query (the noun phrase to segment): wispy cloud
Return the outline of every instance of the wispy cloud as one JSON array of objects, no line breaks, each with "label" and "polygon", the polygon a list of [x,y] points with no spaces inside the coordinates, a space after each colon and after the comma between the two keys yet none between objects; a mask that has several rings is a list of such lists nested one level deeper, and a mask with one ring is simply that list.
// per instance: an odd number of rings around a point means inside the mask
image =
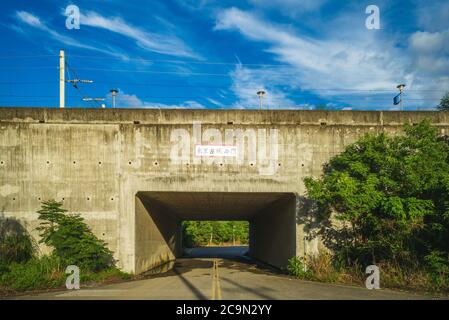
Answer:
[{"label": "wispy cloud", "polygon": [[134,26],[119,17],[106,17],[94,12],[88,12],[84,15],[81,15],[80,19],[81,25],[104,29],[121,35],[129,38],[135,41],[142,48],[146,50],[162,54],[184,57],[195,58],[199,58],[199,56],[180,39],[175,36],[158,33],[149,32]]},{"label": "wispy cloud", "polygon": [[352,39],[346,42],[334,40],[317,40],[297,35],[285,30],[280,26],[273,25],[254,16],[253,14],[234,8],[223,11],[218,17],[215,30],[237,30],[246,37],[252,40],[268,43],[269,47],[265,50],[274,54],[278,60],[295,67],[300,76],[296,80],[300,81],[304,88],[329,87],[363,89],[375,89],[392,87],[397,83],[397,79],[403,79],[406,75],[403,71],[403,63],[386,51],[381,52],[371,48],[369,40],[355,46]]},{"label": "wispy cloud", "polygon": [[[134,94],[129,94],[120,89],[119,90],[119,94],[117,97],[117,107],[122,108],[150,108],[173,109],[205,109],[206,107],[198,102],[193,100],[188,100],[181,102],[178,104],[168,104],[157,102],[146,101],[140,98]],[[110,95],[107,95],[107,104],[112,106],[112,101]]]},{"label": "wispy cloud", "polygon": [[[126,55],[124,55],[116,51],[109,47],[107,49],[103,49],[96,46],[92,46],[78,41],[72,38],[61,34],[54,30],[48,26],[37,16],[25,11],[17,11],[15,15],[18,21],[24,24],[42,31],[48,34],[55,40],[66,45],[79,48],[84,49],[100,52],[105,54],[124,59],[127,59]],[[22,30],[22,29],[14,25],[10,27],[17,31]]]},{"label": "wispy cloud", "polygon": [[309,13],[309,12],[318,10],[329,0],[304,0],[300,1],[296,0],[251,0],[249,1],[257,7],[265,9],[271,9],[278,10],[286,16],[295,17],[304,13]]},{"label": "wispy cloud", "polygon": [[[426,64],[423,68],[427,70],[436,69],[446,72],[449,61],[446,56],[440,54],[442,49],[447,50],[448,37],[447,33],[419,33],[412,36],[411,41],[412,48],[423,51],[430,50],[433,54],[420,55],[420,62],[415,62],[416,66],[411,67],[409,56],[401,49],[395,47],[393,42],[374,37],[362,32],[356,33],[350,38],[339,39],[338,37],[314,39],[297,33],[288,26],[274,24],[263,19],[252,12],[245,11],[235,8],[221,10],[217,17],[215,27],[215,31],[237,31],[246,38],[266,45],[265,51],[273,54],[274,59],[291,66],[290,72],[278,71],[288,77],[288,83],[300,89],[312,92],[318,96],[331,99],[336,102],[345,101],[353,105],[379,105],[379,99],[385,101],[385,92],[381,93],[375,91],[394,89],[399,82],[404,82],[410,87],[422,89],[426,87],[422,77],[419,73],[419,64]],[[422,94],[412,93],[408,96],[417,101],[422,98]],[[335,91],[324,91],[319,88],[330,88],[338,90],[350,89],[354,91]],[[276,78],[266,79],[275,85]],[[237,81],[238,73],[232,77]],[[370,98],[365,97],[370,90]],[[235,85],[238,91],[244,90]],[[285,83],[285,78],[278,83]],[[435,48],[431,50],[427,45]],[[435,54],[439,49],[440,53]],[[431,67],[427,65],[433,63]]]},{"label": "wispy cloud", "polygon": [[287,98],[283,91],[276,88],[275,84],[277,82],[270,70],[245,68],[240,63],[230,74],[232,80],[231,91],[234,93],[238,100],[233,105],[233,107],[243,109],[254,109],[259,108],[259,99],[257,95],[257,91],[262,90],[266,92],[266,94],[263,99],[263,105],[272,109],[279,108],[284,109],[293,107],[294,103],[291,99]]}]

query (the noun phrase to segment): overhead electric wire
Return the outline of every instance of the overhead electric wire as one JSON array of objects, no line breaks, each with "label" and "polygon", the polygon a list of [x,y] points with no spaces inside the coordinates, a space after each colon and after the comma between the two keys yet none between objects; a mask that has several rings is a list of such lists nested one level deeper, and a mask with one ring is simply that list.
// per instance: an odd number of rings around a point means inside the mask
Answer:
[{"label": "overhead electric wire", "polygon": [[[72,80],[70,75],[70,71],[72,71],[76,78],[79,79],[78,75],[75,70],[73,70],[68,64],[66,60],[65,63],[67,71],[69,78],[69,80]],[[88,96],[84,95],[82,91],[77,84],[73,83],[72,86],[78,91],[83,101],[84,101],[83,99],[87,97]],[[101,103],[100,105],[99,102],[95,100],[90,100],[87,102],[91,102],[94,107],[96,103],[99,107],[101,107]]]},{"label": "overhead electric wire", "polygon": [[[277,85],[272,87],[285,92],[294,92],[291,94],[286,93],[284,98],[268,98],[271,102],[302,99],[301,104],[305,104],[315,101],[326,103],[326,99],[332,98],[333,100],[352,101],[361,101],[365,103],[379,101],[387,101],[391,99],[390,97],[382,98],[383,94],[395,93],[398,91],[391,89],[368,89],[334,88],[292,88],[282,89],[283,85]],[[227,85],[216,85],[197,83],[182,84],[170,83],[151,83],[142,81],[134,82],[129,82],[99,81],[98,84],[118,84],[123,87],[130,86],[157,87],[190,87],[199,89],[206,88],[226,89],[229,92],[214,95],[209,93],[207,95],[195,96],[180,95],[178,96],[138,96],[142,99],[160,99],[171,100],[184,99],[231,98],[249,99],[254,98],[255,102],[257,97],[239,95],[232,91],[232,83]],[[231,77],[230,73],[187,72],[177,71],[139,70],[98,68],[81,67],[75,69],[77,70],[132,73],[166,74],[171,75],[194,76],[216,76]],[[177,63],[192,64],[215,65],[234,65],[290,67],[287,65],[230,63],[224,62],[200,61],[166,60],[131,58],[125,60],[132,60],[159,63]],[[32,66],[28,67],[0,67],[0,70],[58,69],[58,67],[42,66]],[[30,81],[28,82],[0,82],[0,85],[11,85],[42,84],[57,83],[57,81]],[[57,96],[0,95],[0,98],[56,98]],[[288,77],[290,73],[285,70],[258,70],[266,74],[271,74]],[[18,56],[12,57],[4,56],[0,56],[0,59],[50,57],[56,57],[57,55],[31,55],[29,56]],[[429,89],[408,89],[406,93],[419,92],[444,92],[447,90]],[[77,73],[73,67],[66,62],[67,72],[69,80],[72,80],[72,74],[78,79]],[[406,101],[438,101],[440,98],[409,98],[405,95]],[[72,58],[120,59],[122,58],[100,57],[92,57],[71,55]],[[78,85],[72,82],[72,86],[77,90],[82,99],[87,97]],[[320,97],[313,98],[313,92],[328,92]],[[93,106],[100,105],[99,101],[90,101]],[[348,94],[348,97],[339,97],[336,93],[340,93],[340,95]],[[117,99],[123,100],[119,95]],[[72,99],[75,96],[67,96]]]},{"label": "overhead electric wire", "polygon": [[215,65],[244,66],[251,66],[274,67],[290,67],[290,65],[284,64],[268,64],[246,63],[237,62],[233,63],[229,62],[211,61],[197,60],[199,61],[191,60],[187,60],[189,61],[184,60],[168,59],[154,59],[132,58],[109,57],[105,56],[101,57],[96,56],[94,57],[90,56],[76,55],[69,55],[74,58],[97,59],[102,59],[100,60],[109,59],[126,61],[149,62],[167,63],[186,64],[192,64]]},{"label": "overhead electric wire", "polygon": [[17,56],[0,56],[0,59],[18,59],[35,58],[54,57],[58,57],[60,55],[25,55],[19,56],[15,55]]}]

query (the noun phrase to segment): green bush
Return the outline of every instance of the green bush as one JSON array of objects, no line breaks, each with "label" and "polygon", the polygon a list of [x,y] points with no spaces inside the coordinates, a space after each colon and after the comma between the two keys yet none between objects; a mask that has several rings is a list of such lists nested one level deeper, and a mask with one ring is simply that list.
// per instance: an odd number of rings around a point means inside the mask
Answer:
[{"label": "green bush", "polygon": [[[405,135],[390,137],[384,133],[367,135],[347,147],[343,153],[332,158],[324,168],[324,174],[320,179],[306,178],[305,183],[308,195],[317,204],[319,216],[329,221],[331,214],[342,223],[342,228],[331,228],[329,223],[324,223],[321,232],[328,246],[348,265],[358,262],[363,265],[375,264],[381,262],[404,266],[413,265],[417,262],[428,266],[431,260],[423,258],[435,251],[443,252],[447,256],[449,249],[449,144],[438,135],[438,131],[430,125],[430,121],[424,121],[414,126],[405,125]],[[439,261],[447,266],[447,259]]]},{"label": "green bush", "polygon": [[288,260],[287,269],[288,273],[293,276],[300,279],[307,279],[312,280],[313,278],[313,273],[309,270],[306,269],[306,265],[304,259],[296,256],[294,256]]},{"label": "green bush", "polygon": [[6,270],[7,266],[13,263],[20,263],[25,262],[33,258],[37,251],[35,242],[19,221],[13,218],[6,218],[0,217],[0,269]]},{"label": "green bush", "polygon": [[81,216],[74,214],[66,214],[67,210],[63,209],[61,202],[51,201],[44,201],[41,210],[38,211],[39,214],[40,226],[36,229],[40,230],[41,242],[53,248],[53,254],[57,257],[66,265],[75,265],[87,271],[100,271],[112,267],[114,263],[112,252],[107,247],[105,242],[97,238],[86,224]]},{"label": "green bush", "polygon": [[55,257],[44,256],[40,259],[34,258],[24,263],[13,263],[8,266],[8,271],[0,275],[0,287],[6,288],[10,290],[23,291],[28,290],[49,288],[62,286],[65,281],[64,273],[60,269],[60,261]]},{"label": "green bush", "polygon": [[434,251],[425,257],[425,261],[427,262],[429,274],[429,277],[435,286],[436,288],[445,287],[449,287],[449,257],[445,253],[438,251]]}]

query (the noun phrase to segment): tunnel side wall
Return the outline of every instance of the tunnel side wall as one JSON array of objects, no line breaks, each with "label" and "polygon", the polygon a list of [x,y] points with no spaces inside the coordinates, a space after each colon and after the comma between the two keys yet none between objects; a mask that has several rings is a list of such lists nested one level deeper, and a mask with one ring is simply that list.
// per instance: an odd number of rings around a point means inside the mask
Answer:
[{"label": "tunnel side wall", "polygon": [[286,267],[288,259],[296,255],[296,197],[293,195],[289,195],[268,206],[254,216],[250,221],[250,244],[249,253],[251,257],[281,269]]},{"label": "tunnel side wall", "polygon": [[135,228],[136,232],[135,237],[135,272],[138,274],[173,260],[177,257],[181,255],[182,251],[181,238],[181,221],[174,216],[172,212],[163,206],[143,197],[135,196],[136,208]]}]

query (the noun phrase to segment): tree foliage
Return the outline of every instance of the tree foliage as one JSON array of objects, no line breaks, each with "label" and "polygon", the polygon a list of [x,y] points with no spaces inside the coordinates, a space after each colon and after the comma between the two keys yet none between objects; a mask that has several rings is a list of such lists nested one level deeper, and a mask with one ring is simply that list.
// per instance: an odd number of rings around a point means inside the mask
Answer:
[{"label": "tree foliage", "polygon": [[449,111],[449,92],[447,92],[443,97],[440,102],[440,103],[437,108],[441,111]]},{"label": "tree foliage", "polygon": [[404,125],[405,135],[390,137],[383,133],[365,136],[355,143],[349,145],[343,153],[331,159],[324,169],[324,175],[319,179],[305,178],[308,196],[316,202],[321,216],[329,221],[331,215],[341,222],[342,227],[336,228],[328,225],[322,231],[328,245],[346,262],[375,263],[380,260],[399,264],[435,261],[448,263],[449,239],[449,145],[426,120],[416,126]]},{"label": "tree foliage", "polygon": [[86,224],[81,216],[77,214],[67,214],[67,210],[62,208],[62,202],[52,201],[43,201],[41,210],[38,211],[39,215],[40,224],[38,228],[41,238],[40,242],[45,244],[53,248],[53,254],[62,260],[66,265],[76,265],[91,271],[98,271],[113,266],[114,262],[112,253],[107,247],[105,242],[97,238]]},{"label": "tree foliage", "polygon": [[20,222],[13,218],[8,218],[0,217],[0,266],[6,266],[12,263],[22,263],[31,259],[35,256],[37,248],[33,239],[20,223]]},{"label": "tree foliage", "polygon": [[238,221],[186,221],[183,225],[183,236],[184,244],[189,247],[203,246],[213,244],[231,243],[234,242],[241,244],[248,244],[248,222]]}]

